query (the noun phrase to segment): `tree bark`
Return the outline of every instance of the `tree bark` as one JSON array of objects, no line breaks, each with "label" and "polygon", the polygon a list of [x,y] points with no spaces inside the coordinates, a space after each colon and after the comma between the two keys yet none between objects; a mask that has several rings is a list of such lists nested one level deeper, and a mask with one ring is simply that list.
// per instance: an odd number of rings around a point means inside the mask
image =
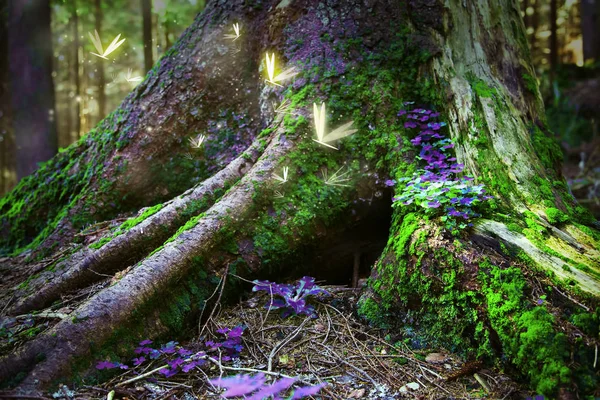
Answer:
[{"label": "tree bark", "polygon": [[[446,6],[432,1],[269,1],[257,3],[213,1],[112,115],[12,191],[0,204],[4,252],[14,254],[35,248],[30,257],[56,252],[51,243],[62,243],[61,258],[0,299],[17,298],[6,310],[11,316],[50,307],[66,293],[100,287],[64,320],[0,360],[0,380],[8,379],[15,368],[28,372],[20,386],[31,391],[44,387],[57,377],[79,377],[117,341],[124,356],[142,338],[181,333],[215,287],[211,279],[228,270],[248,279],[270,276],[345,276],[348,282],[355,281],[353,263],[375,258],[369,283],[357,306],[360,314],[370,321],[432,345],[449,348],[485,362],[503,362],[537,391],[550,396],[564,389],[589,395],[594,392],[593,348],[597,344],[600,240],[593,218],[576,204],[560,174],[560,151],[547,129],[517,2],[450,1]],[[411,177],[418,162],[410,131],[397,116],[407,99],[443,113],[458,161],[495,198],[472,227],[453,237],[444,227],[441,216],[419,207],[391,206],[391,192],[385,180]],[[313,142],[312,103],[327,103],[329,126],[336,127],[351,119],[358,132],[335,143],[337,151]],[[294,65],[302,74],[279,87],[265,82],[264,51],[275,51],[278,70]],[[223,299],[250,288],[234,277],[228,277]],[[347,187],[333,185],[326,179],[341,168],[351,177]],[[201,150],[190,150],[188,140],[203,132],[207,136]],[[223,36],[240,20],[243,35],[234,42]],[[289,167],[289,181],[281,183],[271,177]],[[283,99],[288,99],[290,115],[274,112]],[[21,201],[42,184],[45,190],[25,204]],[[131,216],[123,224],[108,224],[119,215]],[[108,221],[101,230],[93,221]]]},{"label": "tree bark", "polygon": [[[50,1],[38,1],[20,0],[9,3],[9,43],[11,87],[10,87],[13,110],[13,122],[17,154],[17,178],[20,179],[30,174],[38,168],[38,163],[51,159],[58,152],[56,122],[54,116],[54,88],[52,80],[52,47],[50,27]],[[32,30],[32,25],[38,28]]]}]

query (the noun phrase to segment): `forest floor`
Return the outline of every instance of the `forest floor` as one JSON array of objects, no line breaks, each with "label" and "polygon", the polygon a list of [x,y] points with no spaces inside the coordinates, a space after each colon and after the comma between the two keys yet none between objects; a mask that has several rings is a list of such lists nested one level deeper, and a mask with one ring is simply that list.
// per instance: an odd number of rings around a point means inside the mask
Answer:
[{"label": "forest floor", "polygon": [[[344,399],[521,399],[534,395],[524,390],[513,380],[498,369],[484,366],[478,362],[470,362],[444,349],[427,347],[406,333],[370,327],[356,317],[355,308],[360,290],[338,286],[323,286],[331,295],[316,302],[316,318],[298,315],[282,319],[279,310],[268,310],[264,307],[269,301],[269,295],[260,293],[229,307],[221,307],[220,302],[211,310],[204,310],[204,322],[194,329],[193,339],[183,343],[169,342],[160,346],[147,341],[141,343],[126,365],[98,360],[97,366],[107,370],[91,372],[96,375],[96,383],[77,387],[60,385],[58,389],[35,399],[141,399],[165,400],[220,399],[223,391],[212,385],[210,379],[240,374],[255,376],[261,370],[265,375],[265,386],[286,377],[296,378],[295,388],[327,383],[318,394],[307,398]],[[44,330],[49,326],[47,322],[41,324],[32,320],[30,329]],[[11,392],[0,392],[0,398],[10,398]],[[185,364],[193,366],[188,373],[183,371]],[[179,371],[171,376],[168,370]],[[2,346],[8,345],[4,336]],[[216,292],[212,296],[220,298]]]}]

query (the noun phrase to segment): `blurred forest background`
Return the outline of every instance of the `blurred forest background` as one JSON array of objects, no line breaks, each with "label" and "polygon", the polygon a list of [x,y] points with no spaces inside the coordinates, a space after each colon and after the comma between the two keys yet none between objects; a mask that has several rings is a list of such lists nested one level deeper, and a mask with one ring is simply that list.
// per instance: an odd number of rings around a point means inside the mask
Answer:
[{"label": "blurred forest background", "polygon": [[[11,0],[0,2],[0,133],[0,196],[12,189],[20,179],[61,149],[78,140],[119,104],[204,7],[205,0]],[[538,83],[546,106],[547,122],[564,149],[564,174],[575,197],[600,219],[600,0],[519,0],[537,77],[524,76],[525,82]],[[92,55],[96,50],[88,33],[94,34],[94,29],[98,32],[105,50],[118,34],[127,40],[105,59]],[[18,83],[16,77],[33,63],[37,70],[35,82]],[[36,55],[33,60],[18,56],[19,49],[30,45]],[[35,108],[43,110],[47,118],[37,118],[35,128],[29,122],[36,115]]]}]

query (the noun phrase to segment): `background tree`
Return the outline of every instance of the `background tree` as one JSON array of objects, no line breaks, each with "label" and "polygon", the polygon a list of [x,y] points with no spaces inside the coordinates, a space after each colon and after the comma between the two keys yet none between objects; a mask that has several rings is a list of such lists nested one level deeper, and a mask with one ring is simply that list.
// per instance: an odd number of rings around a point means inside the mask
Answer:
[{"label": "background tree", "polygon": [[144,70],[145,72],[149,71],[152,67],[153,63],[153,49],[154,49],[152,37],[152,7],[151,0],[140,0],[141,4],[143,24],[143,34],[144,56]]},{"label": "background tree", "polygon": [[[88,290],[85,302],[74,304],[70,316],[0,360],[0,379],[11,378],[15,369],[29,371],[20,385],[33,390],[59,377],[74,376],[109,352],[134,346],[142,338],[181,333],[196,316],[226,267],[243,277],[277,278],[288,275],[341,276],[353,264],[357,250],[374,257],[368,288],[359,302],[359,314],[376,324],[409,324],[419,338],[489,362],[504,362],[539,392],[551,396],[563,390],[591,395],[598,385],[593,363],[599,317],[598,296],[600,292],[599,235],[594,218],[576,203],[560,173],[561,153],[546,125],[543,105],[532,66],[517,2],[452,1],[445,6],[431,2],[295,1],[234,2],[213,1],[117,109],[84,137],[20,184],[0,201],[1,246],[6,254],[27,254],[32,259],[54,254],[56,262],[28,277],[29,266],[9,270],[3,280],[2,302],[13,298],[6,311],[11,316],[55,306],[65,293]],[[411,119],[426,124],[432,108],[442,113],[454,145],[456,174],[463,170],[494,197],[470,230],[446,205],[453,200],[466,207],[475,202],[468,177],[458,181],[447,176],[429,187],[424,168],[437,168],[430,149],[420,148],[410,124],[397,117],[408,106]],[[337,151],[314,142],[313,103],[327,103],[327,126],[336,127],[350,120],[359,132],[336,143]],[[275,52],[279,70],[294,65],[302,74],[279,87],[265,82],[265,51]],[[419,186],[412,203],[392,201],[391,185],[398,197],[406,193],[406,179]],[[244,284],[230,277],[222,299],[237,298]],[[202,149],[189,156],[189,141],[202,133],[207,136]],[[332,249],[340,249],[327,269],[314,261]],[[224,37],[239,20],[243,36],[234,43]],[[108,275],[115,279],[90,297],[90,287]],[[291,179],[280,186],[272,176],[287,166]],[[333,185],[332,174],[343,168],[347,186]],[[290,115],[274,111],[287,98]],[[422,129],[441,132],[442,125],[433,123]],[[447,198],[443,187],[452,187],[457,197]]]},{"label": "background tree", "polygon": [[[10,60],[9,67],[11,79],[10,89],[13,108],[13,122],[17,155],[17,177],[21,178],[30,174],[38,167],[38,163],[48,160],[57,152],[57,135],[54,114],[54,89],[52,79],[52,47],[50,27],[50,6],[48,1],[17,0],[10,3],[9,10],[9,48]],[[30,29],[35,26],[36,30]]]},{"label": "background tree", "polygon": [[[11,117],[12,111],[9,87],[10,78],[8,57],[2,57],[0,60],[0,193],[7,193],[16,183],[16,178],[14,173],[15,157],[14,140]],[[0,5],[0,54],[8,54],[8,3],[5,2]]]}]

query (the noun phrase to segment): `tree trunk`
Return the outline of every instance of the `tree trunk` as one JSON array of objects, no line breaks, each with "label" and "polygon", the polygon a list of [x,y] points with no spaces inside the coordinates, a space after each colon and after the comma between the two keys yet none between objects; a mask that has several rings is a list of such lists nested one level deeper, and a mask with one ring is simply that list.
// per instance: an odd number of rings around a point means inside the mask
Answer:
[{"label": "tree trunk", "polygon": [[[11,85],[10,89],[13,109],[13,122],[17,154],[17,178],[20,179],[30,174],[38,168],[38,163],[51,159],[58,150],[56,124],[54,116],[54,88],[52,80],[52,47],[50,27],[50,5],[48,0],[40,1],[19,0],[9,3],[9,44]],[[35,30],[31,29],[35,25]]]},{"label": "tree trunk", "polygon": [[[100,58],[96,58],[96,71],[98,90],[98,121],[102,120],[106,115],[106,104],[105,83],[104,60]],[[102,27],[103,13],[101,5],[101,0],[95,0],[95,28],[99,35],[102,35]],[[106,43],[105,46],[109,46]]]},{"label": "tree trunk", "polygon": [[[11,117],[12,113],[11,100],[9,88],[9,68],[8,57],[2,57],[0,60],[0,196],[2,196],[10,190],[16,183],[14,177],[15,164],[16,162],[14,155],[15,151],[14,146],[14,141]],[[8,4],[5,2],[0,5],[0,54],[8,54],[8,45],[9,41],[8,36],[9,32],[8,25]]]},{"label": "tree trunk", "polygon": [[600,60],[600,31],[597,26],[600,26],[600,1],[596,0],[581,0],[580,6],[581,12],[581,26],[583,42],[583,50],[584,60],[588,60],[592,59],[596,61]]},{"label": "tree trunk", "polygon": [[[237,2],[213,0],[119,108],[82,139],[25,180],[0,202],[3,252],[13,255],[28,250],[30,259],[61,251],[17,288],[3,293],[11,316],[55,306],[63,295],[93,288],[95,293],[49,330],[0,359],[0,380],[8,380],[16,369],[28,372],[19,386],[31,390],[47,386],[53,379],[82,376],[94,361],[110,353],[128,354],[141,338],[181,333],[213,290],[215,280],[225,269],[246,278],[293,277],[309,274],[355,282],[355,260],[375,258],[368,285],[358,305],[360,314],[370,321],[432,345],[447,347],[484,362],[504,362],[540,393],[551,396],[561,389],[591,395],[598,380],[592,365],[600,315],[597,310],[600,285],[599,236],[592,217],[576,204],[560,174],[561,153],[544,123],[544,111],[531,63],[518,2],[451,1],[445,5],[429,1],[293,1]],[[397,114],[407,99],[443,113],[458,161],[494,198],[473,226],[452,237],[433,208],[392,203],[388,177],[399,182],[422,166],[410,141],[414,136]],[[326,102],[331,128],[352,120],[358,132],[335,143],[339,151],[313,142],[312,103]],[[278,70],[294,65],[302,74],[280,87],[265,82],[264,51],[275,51]],[[248,286],[231,276],[222,298],[234,297]],[[333,171],[348,171],[348,187],[331,185]],[[202,150],[190,150],[188,140],[201,133],[207,135]],[[224,37],[239,20],[243,35],[234,42]],[[18,285],[19,271],[12,271],[3,279],[11,289]],[[271,174],[280,174],[284,166],[290,168],[287,182],[279,183]],[[286,98],[291,115],[273,111]],[[123,215],[131,217],[120,225],[109,221]],[[396,183],[396,196],[406,185]]]},{"label": "tree trunk", "polygon": [[73,142],[79,139],[81,132],[81,117],[80,113],[81,105],[81,94],[79,54],[79,34],[77,8],[77,0],[73,0],[72,7],[72,25],[73,47],[73,73],[75,86],[74,99],[75,99],[74,106],[75,122],[74,127],[75,137],[73,138]]},{"label": "tree trunk", "polygon": [[150,0],[140,0],[141,4],[143,23],[143,34],[144,56],[144,69],[146,73],[152,68],[153,62],[153,49],[154,47],[152,41],[152,5]]},{"label": "tree trunk", "polygon": [[[549,61],[550,67],[550,76],[551,84],[553,84],[556,77],[556,73],[558,66],[559,61],[558,54],[558,31],[557,23],[558,13],[557,15],[558,7],[557,0],[550,0],[550,40],[549,44],[550,50],[550,57]],[[554,94],[553,90],[550,92]]]}]

